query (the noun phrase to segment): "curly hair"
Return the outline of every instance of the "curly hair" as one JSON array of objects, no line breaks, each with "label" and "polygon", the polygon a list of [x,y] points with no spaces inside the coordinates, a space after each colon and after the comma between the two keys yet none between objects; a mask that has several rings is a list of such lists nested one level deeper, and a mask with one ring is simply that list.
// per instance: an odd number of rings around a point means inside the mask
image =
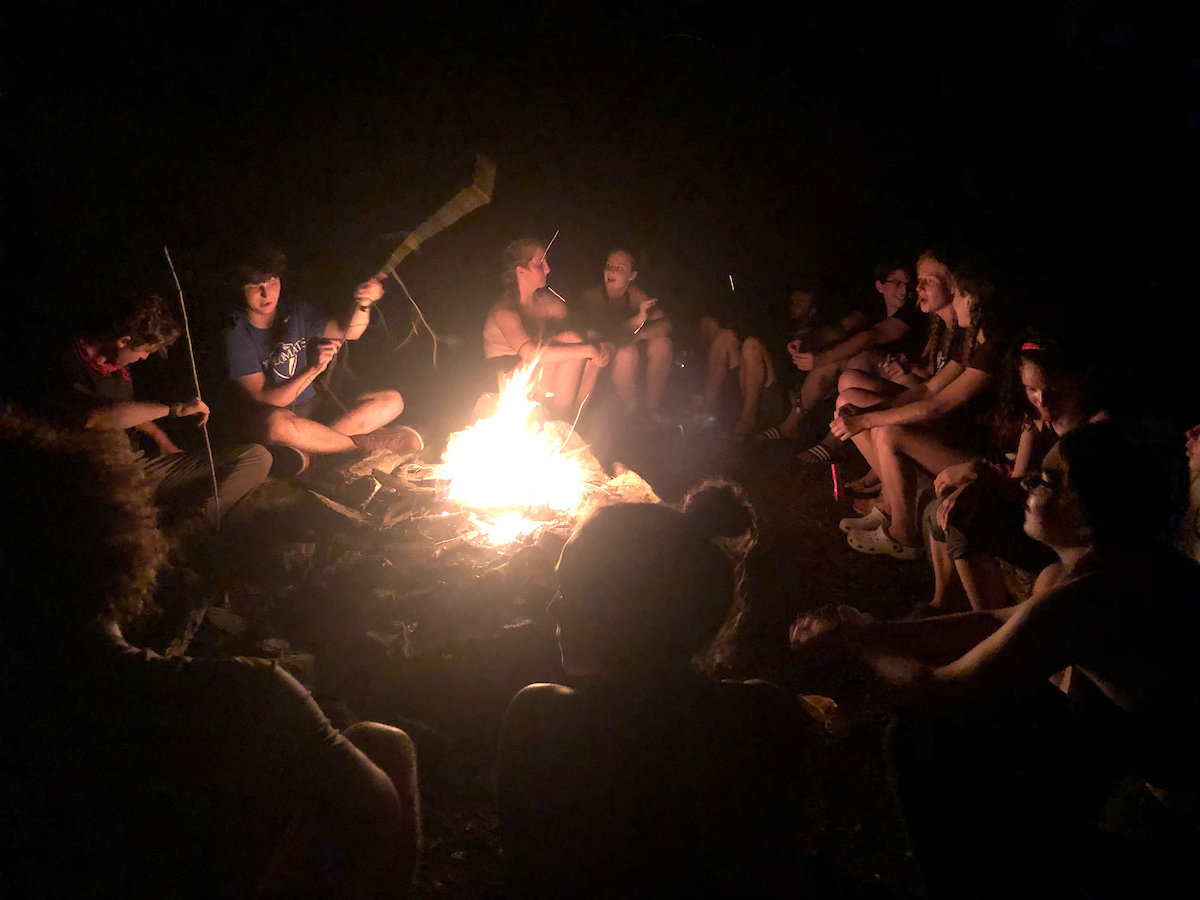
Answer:
[{"label": "curly hair", "polygon": [[157,527],[151,492],[123,434],[99,429],[82,433],[64,431],[13,409],[0,411],[0,513],[7,525],[0,540],[0,569],[6,589],[0,607],[0,622],[5,638],[33,649],[106,619],[122,624],[138,613],[153,591],[159,566],[165,557],[165,543]]},{"label": "curly hair", "polygon": [[[166,301],[158,293],[129,293],[114,298],[112,303],[100,304],[111,318],[94,329],[85,329],[90,337],[113,341],[128,336],[133,347],[150,347],[163,352],[180,336],[181,328],[174,318]],[[102,313],[98,310],[94,317],[98,317]]]}]

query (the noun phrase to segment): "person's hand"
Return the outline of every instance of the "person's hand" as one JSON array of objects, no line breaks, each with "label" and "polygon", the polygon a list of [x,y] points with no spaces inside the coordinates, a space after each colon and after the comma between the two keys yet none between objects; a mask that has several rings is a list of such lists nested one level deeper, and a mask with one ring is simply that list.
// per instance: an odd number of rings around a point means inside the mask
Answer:
[{"label": "person's hand", "polygon": [[843,442],[852,438],[864,430],[862,422],[863,416],[854,414],[838,416],[830,423],[830,431]]},{"label": "person's hand", "polygon": [[643,321],[647,319],[650,313],[656,306],[659,301],[655,298],[647,298],[640,301],[638,315]]},{"label": "person's hand", "polygon": [[976,480],[980,477],[980,466],[978,460],[971,460],[966,462],[949,466],[937,475],[934,482],[934,488],[937,496],[944,497],[959,490],[967,484]]},{"label": "person's hand", "polygon": [[383,288],[381,283],[376,279],[373,278],[360,284],[356,289],[354,297],[357,305],[370,307],[383,296]]},{"label": "person's hand", "polygon": [[797,353],[792,355],[792,359],[795,366],[802,371],[811,371],[817,367],[817,361],[816,354],[812,353]]},{"label": "person's hand", "polygon": [[180,418],[184,417],[197,416],[199,417],[198,425],[202,426],[206,424],[209,418],[210,412],[209,408],[205,402],[198,398],[176,404],[175,415]]},{"label": "person's hand", "polygon": [[799,616],[790,628],[789,643],[793,651],[800,652],[809,660],[815,662],[829,660],[849,655],[853,648],[855,639],[860,630],[874,620],[871,616],[845,604],[829,605]]},{"label": "person's hand", "polygon": [[339,340],[331,338],[320,338],[317,344],[317,350],[316,359],[311,367],[319,373],[324,371],[337,354],[341,343]]},{"label": "person's hand", "polygon": [[169,437],[164,435],[161,437],[155,436],[155,441],[158,447],[160,457],[164,456],[177,454],[185,452],[172,442]]},{"label": "person's hand", "polygon": [[943,497],[936,511],[936,519],[939,526],[945,531],[949,526],[949,518],[958,499],[966,487],[965,483]]},{"label": "person's hand", "polygon": [[889,355],[879,365],[879,370],[882,375],[890,380],[895,382],[904,377],[907,373],[904,368],[894,357]]},{"label": "person's hand", "polygon": [[595,345],[596,353],[592,356],[592,360],[597,366],[606,367],[612,360],[616,353],[616,349],[615,345],[609,342],[601,342]]}]

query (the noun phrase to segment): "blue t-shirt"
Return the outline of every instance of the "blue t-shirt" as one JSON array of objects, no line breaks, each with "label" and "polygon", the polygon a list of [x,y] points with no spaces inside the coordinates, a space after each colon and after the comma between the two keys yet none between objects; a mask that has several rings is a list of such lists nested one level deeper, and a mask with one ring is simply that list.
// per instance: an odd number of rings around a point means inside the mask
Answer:
[{"label": "blue t-shirt", "polygon": [[[245,313],[240,313],[232,329],[225,336],[227,359],[230,378],[234,380],[261,372],[265,375],[267,387],[273,387],[294,377],[308,369],[307,347],[308,341],[320,338],[329,319],[311,305],[302,303],[292,310],[286,318],[283,340],[274,340],[271,329],[259,329],[250,324]],[[296,403],[304,403],[316,398],[315,390],[310,384],[296,398]]]}]

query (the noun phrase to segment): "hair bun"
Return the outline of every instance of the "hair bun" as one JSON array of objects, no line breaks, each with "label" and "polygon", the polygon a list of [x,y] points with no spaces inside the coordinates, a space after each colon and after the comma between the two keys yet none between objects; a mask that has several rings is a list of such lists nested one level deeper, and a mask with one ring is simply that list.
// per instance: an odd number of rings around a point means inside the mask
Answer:
[{"label": "hair bun", "polygon": [[733,482],[710,480],[689,492],[683,503],[683,511],[691,531],[707,539],[723,538],[736,539],[749,535],[752,539],[757,539],[757,522],[755,512],[740,485]]}]

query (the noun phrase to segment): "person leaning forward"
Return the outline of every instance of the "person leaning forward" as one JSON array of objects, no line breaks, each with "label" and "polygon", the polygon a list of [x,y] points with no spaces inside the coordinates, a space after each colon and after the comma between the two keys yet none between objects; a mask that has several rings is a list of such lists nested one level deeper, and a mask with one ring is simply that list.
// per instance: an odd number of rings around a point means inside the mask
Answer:
[{"label": "person leaning forward", "polygon": [[153,499],[162,511],[164,523],[178,533],[193,535],[218,528],[224,515],[245,495],[267,478],[271,463],[270,453],[258,444],[243,444],[219,450],[214,457],[217,492],[213,497],[209,460],[204,452],[183,452],[158,423],[165,419],[188,419],[203,427],[209,418],[209,407],[198,397],[170,403],[136,400],[130,366],[156,353],[164,355],[181,331],[164,302],[156,293],[123,297],[113,324],[81,334],[58,354],[56,376],[46,383],[31,408],[53,420],[75,428],[137,431],[157,447],[156,456],[139,455],[139,465],[153,489]]},{"label": "person leaning forward", "polygon": [[355,307],[343,320],[326,318],[308,303],[281,307],[280,298],[285,259],[281,254],[267,253],[242,265],[239,272],[244,303],[225,339],[228,374],[257,405],[254,427],[266,443],[290,447],[304,454],[336,453],[356,449],[390,449],[402,455],[421,451],[424,442],[415,430],[405,426],[383,427],[399,416],[405,406],[399,391],[389,390],[362,393],[348,408],[330,408],[327,397],[319,396],[313,383],[329,366],[343,342],[357,340],[369,326],[371,306],[383,295],[382,285],[375,278],[359,285],[354,295]]}]

